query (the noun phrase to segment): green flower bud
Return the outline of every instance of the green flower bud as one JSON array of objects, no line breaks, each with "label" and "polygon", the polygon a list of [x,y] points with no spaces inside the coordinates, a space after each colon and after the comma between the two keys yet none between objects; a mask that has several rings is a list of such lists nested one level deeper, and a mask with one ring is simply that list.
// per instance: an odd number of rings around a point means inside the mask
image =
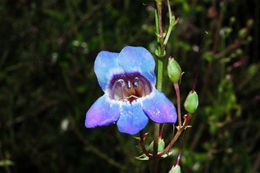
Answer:
[{"label": "green flower bud", "polygon": [[162,152],[163,151],[165,147],[165,143],[163,139],[159,138],[158,145],[158,152]]},{"label": "green flower bud", "polygon": [[192,90],[188,95],[184,103],[185,110],[189,113],[191,113],[191,114],[195,112],[197,108],[199,103],[198,99],[198,95],[197,95],[196,91]]},{"label": "green flower bud", "polygon": [[174,58],[169,58],[167,69],[168,71],[168,75],[170,79],[173,83],[178,83],[179,79],[181,78],[182,72],[181,68],[178,63]]},{"label": "green flower bud", "polygon": [[[158,152],[162,152],[163,151],[165,147],[165,143],[163,139],[159,138],[158,141]],[[150,144],[148,149],[149,151],[153,151],[154,141],[152,141],[151,144]]]},{"label": "green flower bud", "polygon": [[181,173],[181,169],[179,165],[177,165],[173,167],[172,168],[169,172],[170,173]]}]

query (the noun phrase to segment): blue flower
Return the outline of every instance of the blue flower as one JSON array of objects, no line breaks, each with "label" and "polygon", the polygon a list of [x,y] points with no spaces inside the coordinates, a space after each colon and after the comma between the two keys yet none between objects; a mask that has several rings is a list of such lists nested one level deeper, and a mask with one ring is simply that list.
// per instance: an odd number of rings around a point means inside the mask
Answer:
[{"label": "blue flower", "polygon": [[148,118],[157,123],[175,123],[177,118],[175,107],[170,100],[168,100],[166,96],[155,88],[156,78],[154,73],[155,63],[153,58],[149,51],[142,47],[125,46],[120,53],[116,53],[105,51],[101,51],[97,56],[95,61],[94,70],[98,80],[99,84],[104,92],[104,95],[99,98],[91,107],[86,114],[85,126],[88,128],[93,128],[99,126],[103,126],[116,123],[120,132],[134,135],[144,128],[148,122]]}]

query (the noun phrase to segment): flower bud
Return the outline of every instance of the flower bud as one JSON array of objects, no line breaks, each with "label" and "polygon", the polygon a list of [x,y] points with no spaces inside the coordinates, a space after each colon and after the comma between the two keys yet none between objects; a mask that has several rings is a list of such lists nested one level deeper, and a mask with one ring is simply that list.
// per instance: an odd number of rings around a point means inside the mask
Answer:
[{"label": "flower bud", "polygon": [[196,91],[192,90],[188,95],[184,103],[185,110],[189,113],[191,113],[191,114],[195,112],[197,108],[199,103],[198,99],[198,95],[197,95]]},{"label": "flower bud", "polygon": [[[165,143],[163,139],[161,138],[159,138],[158,141],[158,152],[162,152],[163,151],[165,147]],[[148,150],[151,151],[153,151],[154,143],[154,142],[153,140],[149,146]]]},{"label": "flower bud", "polygon": [[170,173],[181,173],[181,169],[179,165],[176,165],[173,167],[172,168],[169,172]]},{"label": "flower bud", "polygon": [[163,151],[165,147],[165,143],[163,139],[159,138],[158,143],[158,152],[162,152]]},{"label": "flower bud", "polygon": [[178,63],[174,58],[169,58],[167,69],[168,71],[168,75],[170,79],[173,83],[178,83],[179,79],[181,78],[182,72],[181,68]]}]

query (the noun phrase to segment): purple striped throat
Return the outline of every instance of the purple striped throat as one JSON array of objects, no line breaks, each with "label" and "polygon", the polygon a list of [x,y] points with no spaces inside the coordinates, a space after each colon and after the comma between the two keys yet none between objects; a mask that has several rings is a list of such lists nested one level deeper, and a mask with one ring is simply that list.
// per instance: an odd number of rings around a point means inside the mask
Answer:
[{"label": "purple striped throat", "polygon": [[133,101],[137,99],[145,96],[151,93],[152,89],[152,87],[150,83],[145,77],[138,73],[122,73],[124,74],[119,74],[114,76],[110,82],[109,88],[110,92],[110,98],[114,100],[123,101],[132,103]]}]

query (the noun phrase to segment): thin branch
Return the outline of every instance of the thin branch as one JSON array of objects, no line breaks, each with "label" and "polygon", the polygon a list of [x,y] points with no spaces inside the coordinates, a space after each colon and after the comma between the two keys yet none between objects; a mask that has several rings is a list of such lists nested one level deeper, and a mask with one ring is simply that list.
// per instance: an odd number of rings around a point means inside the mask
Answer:
[{"label": "thin branch", "polygon": [[172,31],[174,26],[177,24],[178,20],[179,19],[175,20],[175,16],[172,15],[171,7],[170,4],[169,0],[167,0],[168,11],[169,15],[169,24],[167,32],[164,40],[163,45],[166,46],[166,44],[167,44]]},{"label": "thin branch", "polygon": [[159,157],[167,153],[170,149],[175,143],[181,134],[183,130],[178,130],[174,137],[173,139],[172,137],[172,139],[166,148],[161,152],[156,155]]},{"label": "thin branch", "polygon": [[178,125],[181,126],[182,125],[181,114],[181,108],[180,93],[179,84],[177,83],[175,83],[174,86],[177,99],[177,105],[178,119]]},{"label": "thin branch", "polygon": [[160,133],[159,138],[162,138],[163,136],[163,135],[165,124],[162,124],[162,126],[160,130]]},{"label": "thin branch", "polygon": [[159,35],[156,36],[159,37],[160,51],[160,58],[164,56],[165,56],[165,52],[164,39],[163,25],[162,20],[162,3],[160,2],[158,2],[156,3],[158,15],[158,23]]},{"label": "thin branch", "polygon": [[175,143],[178,139],[182,133],[188,126],[188,124],[189,124],[192,117],[190,114],[186,114],[184,117],[184,119],[185,119],[183,124],[181,127],[180,125],[177,132],[168,145],[163,151],[157,154],[157,157],[159,157],[167,153]]},{"label": "thin branch", "polygon": [[218,58],[216,59],[221,58],[225,56],[233,50],[239,47],[240,47],[241,43],[239,40],[235,40],[235,41],[222,51],[216,54],[215,53],[215,57]]},{"label": "thin branch", "polygon": [[162,18],[162,7],[161,3],[157,3],[158,15],[159,21],[158,19],[159,25],[159,31],[160,37],[163,37],[163,33]]},{"label": "thin branch", "polygon": [[147,157],[151,158],[153,155],[148,152],[145,147],[144,140],[144,135],[143,131],[140,131],[139,136],[140,134],[140,145],[143,152]]},{"label": "thin branch", "polygon": [[168,11],[169,15],[169,23],[171,23],[171,19],[172,15],[171,6],[169,0],[167,0]]}]

